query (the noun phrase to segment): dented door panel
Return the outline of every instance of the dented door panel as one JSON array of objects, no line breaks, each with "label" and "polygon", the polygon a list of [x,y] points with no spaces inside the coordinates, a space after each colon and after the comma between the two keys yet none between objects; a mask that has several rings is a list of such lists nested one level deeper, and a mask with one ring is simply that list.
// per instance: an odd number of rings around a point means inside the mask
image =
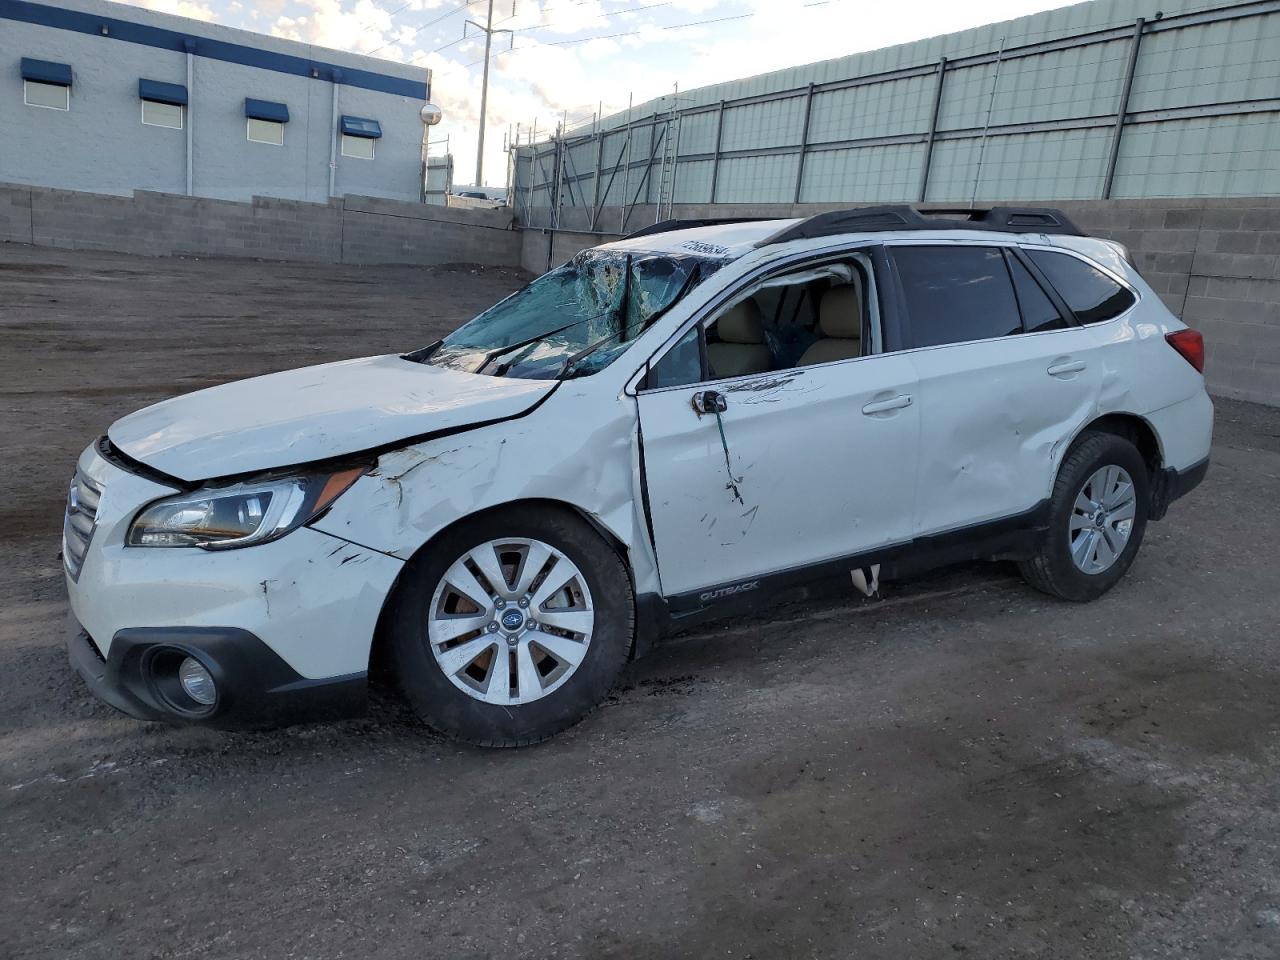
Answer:
[{"label": "dented door panel", "polygon": [[909,353],[919,377],[921,440],[915,534],[929,534],[1020,513],[1046,499],[1066,444],[1097,415],[1101,366],[1096,339],[1088,328],[1074,328],[916,350]]},{"label": "dented door panel", "polygon": [[[883,355],[723,381],[640,393],[638,399],[650,506],[663,592],[669,596],[855,553],[909,538],[919,426],[914,368],[904,355]],[[704,401],[702,415],[694,410],[694,395],[714,391],[723,398],[723,413]]]}]

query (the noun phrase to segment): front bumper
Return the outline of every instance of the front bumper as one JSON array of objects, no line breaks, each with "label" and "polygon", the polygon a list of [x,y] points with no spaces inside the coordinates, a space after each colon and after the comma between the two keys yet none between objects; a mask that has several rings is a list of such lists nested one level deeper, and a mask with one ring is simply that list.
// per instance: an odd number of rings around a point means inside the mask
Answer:
[{"label": "front bumper", "polygon": [[[348,717],[362,713],[366,705],[367,679],[365,672],[319,680],[304,679],[262,641],[247,631],[234,628],[145,628],[121,630],[113,637],[106,659],[78,622],[71,618],[66,642],[70,661],[97,699],[137,719],[195,722],[226,729],[242,729]],[[183,695],[175,680],[176,665],[187,655],[200,661],[214,678],[217,693],[214,704],[205,708]]]},{"label": "front bumper", "polygon": [[[255,725],[346,714],[360,708],[374,633],[384,602],[403,566],[403,561],[304,526],[277,540],[236,550],[208,551],[195,548],[138,548],[125,545],[129,524],[143,505],[174,490],[104,459],[91,447],[82,455],[78,469],[100,494],[81,562],[68,565],[66,584],[77,633],[82,629],[90,639],[70,638],[71,661],[99,698],[133,716],[232,725]],[[197,657],[215,677],[221,692],[214,711],[182,711],[163,690],[178,650]],[[170,659],[157,682],[155,656]]]}]

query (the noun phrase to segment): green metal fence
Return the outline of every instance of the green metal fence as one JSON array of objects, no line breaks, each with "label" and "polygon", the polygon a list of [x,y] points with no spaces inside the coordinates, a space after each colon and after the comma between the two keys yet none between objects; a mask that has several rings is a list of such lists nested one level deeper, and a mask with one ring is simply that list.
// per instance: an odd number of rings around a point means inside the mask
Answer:
[{"label": "green metal fence", "polygon": [[730,203],[931,202],[1280,195],[1280,0],[1220,3],[1167,0],[1158,12],[1128,0],[1097,0],[1044,14],[660,98],[592,125],[514,149],[513,202],[520,221],[533,226],[558,226],[564,208],[579,207],[595,230],[621,232],[638,226],[636,208],[644,205],[646,221],[660,216],[674,204]]}]

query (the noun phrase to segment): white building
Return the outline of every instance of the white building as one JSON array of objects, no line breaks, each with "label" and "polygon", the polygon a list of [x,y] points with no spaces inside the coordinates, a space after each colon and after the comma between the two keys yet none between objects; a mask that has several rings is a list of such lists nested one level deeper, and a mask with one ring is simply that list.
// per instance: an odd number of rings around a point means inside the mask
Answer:
[{"label": "white building", "polygon": [[138,189],[238,200],[269,196],[321,202],[344,193],[418,201],[423,187],[421,108],[430,96],[430,73],[424,68],[369,58],[99,0],[63,0],[58,5],[12,0],[0,0],[0,129],[0,181],[123,195]]}]

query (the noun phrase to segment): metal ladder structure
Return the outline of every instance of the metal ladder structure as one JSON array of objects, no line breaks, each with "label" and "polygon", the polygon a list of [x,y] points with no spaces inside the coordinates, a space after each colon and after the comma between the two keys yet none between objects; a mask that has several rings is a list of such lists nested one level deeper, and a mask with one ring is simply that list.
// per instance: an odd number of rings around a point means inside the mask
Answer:
[{"label": "metal ladder structure", "polygon": [[662,135],[663,151],[659,180],[658,198],[655,210],[654,223],[671,218],[675,194],[678,153],[682,115],[673,108],[666,116]]}]

